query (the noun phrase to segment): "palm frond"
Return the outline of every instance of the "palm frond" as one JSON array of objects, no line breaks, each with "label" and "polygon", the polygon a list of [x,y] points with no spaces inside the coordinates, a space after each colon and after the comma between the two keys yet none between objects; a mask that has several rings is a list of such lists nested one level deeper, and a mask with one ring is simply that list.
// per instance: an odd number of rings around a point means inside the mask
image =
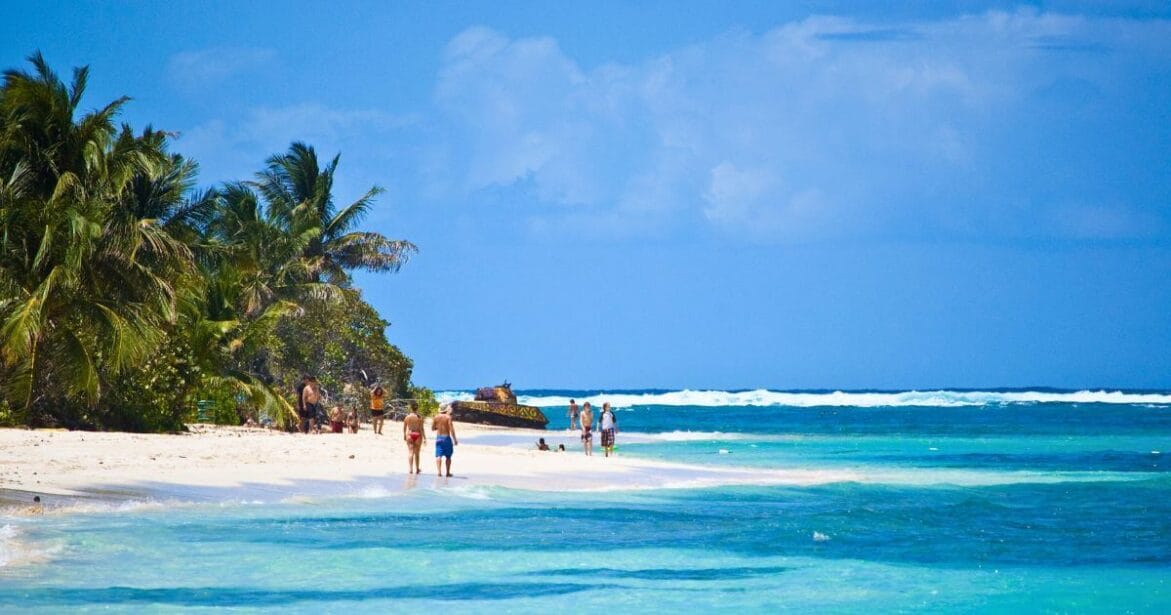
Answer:
[{"label": "palm frond", "polygon": [[53,371],[57,381],[55,385],[61,387],[68,393],[75,394],[80,393],[90,407],[96,404],[100,394],[100,382],[98,372],[93,359],[86,346],[73,331],[64,331],[59,344],[54,344],[52,351],[54,356]]},{"label": "palm frond", "polygon": [[326,224],[322,234],[326,238],[335,238],[348,231],[360,222],[369,212],[373,204],[373,200],[376,196],[386,191],[382,187],[374,186],[367,191],[362,197],[333,216]]},{"label": "palm frond", "polygon": [[378,233],[364,232],[353,232],[337,238],[327,244],[326,253],[343,267],[350,269],[358,268],[373,271],[397,271],[408,261],[411,255],[417,253],[418,249],[413,243],[403,240],[390,240]]}]

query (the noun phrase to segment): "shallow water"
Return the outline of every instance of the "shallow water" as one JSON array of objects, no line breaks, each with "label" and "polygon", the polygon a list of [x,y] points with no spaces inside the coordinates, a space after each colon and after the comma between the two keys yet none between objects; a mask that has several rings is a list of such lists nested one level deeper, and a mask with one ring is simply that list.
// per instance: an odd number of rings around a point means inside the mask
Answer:
[{"label": "shallow water", "polygon": [[859,481],[806,487],[739,487],[578,493],[533,492],[481,487],[421,488],[356,497],[302,498],[294,502],[99,506],[84,513],[5,519],[0,537],[0,610],[170,610],[207,607],[290,612],[383,612],[389,608],[431,607],[469,612],[704,610],[759,612],[896,610],[1166,612],[1171,606],[1171,480],[1163,463],[1164,450],[1171,454],[1171,410],[1147,404],[1074,404],[1058,402],[952,407],[859,407],[637,406],[620,409],[619,453],[697,464],[771,468],[850,468]]}]

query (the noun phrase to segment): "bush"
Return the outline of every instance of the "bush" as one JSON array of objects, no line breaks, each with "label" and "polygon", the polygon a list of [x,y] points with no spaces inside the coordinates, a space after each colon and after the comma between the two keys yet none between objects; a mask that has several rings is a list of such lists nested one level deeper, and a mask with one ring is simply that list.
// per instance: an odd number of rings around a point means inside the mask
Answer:
[{"label": "bush", "polygon": [[418,410],[420,415],[425,417],[434,415],[438,412],[439,404],[432,390],[426,387],[411,385],[409,389],[410,396],[418,403]]}]

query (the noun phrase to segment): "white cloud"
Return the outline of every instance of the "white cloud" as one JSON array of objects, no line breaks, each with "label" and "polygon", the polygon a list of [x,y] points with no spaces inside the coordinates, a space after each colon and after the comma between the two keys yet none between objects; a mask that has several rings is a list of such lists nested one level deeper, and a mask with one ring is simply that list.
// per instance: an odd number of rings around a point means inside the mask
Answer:
[{"label": "white cloud", "polygon": [[1095,204],[1091,205],[1077,204],[1068,204],[1049,211],[1047,227],[1058,237],[1073,239],[1114,239],[1145,238],[1157,236],[1164,230],[1161,220],[1149,213],[1137,211],[1123,204]]},{"label": "white cloud", "polygon": [[769,202],[775,198],[779,190],[779,179],[767,169],[739,169],[730,162],[722,162],[711,170],[709,187],[705,197],[711,205],[703,210],[709,219],[722,223],[733,222],[750,224],[759,217],[759,209],[769,207]]},{"label": "white cloud", "polygon": [[181,52],[174,55],[168,61],[167,72],[169,79],[183,91],[194,91],[215,86],[234,76],[262,69],[271,64],[278,57],[274,50],[265,48],[217,47],[201,50]]},{"label": "white cloud", "polygon": [[[386,138],[387,134],[417,124],[416,116],[397,116],[374,110],[355,110],[333,109],[317,103],[302,103],[283,107],[261,107],[248,110],[229,120],[216,119],[182,132],[176,144],[177,150],[201,162],[201,182],[209,183],[250,178],[249,174],[262,168],[264,160],[271,155],[285,151],[293,141],[302,141],[314,146],[320,157],[332,156],[337,152],[358,151],[380,151],[376,141]],[[355,178],[359,182],[372,183],[378,179]],[[339,179],[354,180],[351,167],[347,176]]]},{"label": "white cloud", "polygon": [[551,207],[532,214],[556,226],[558,220],[594,226],[659,228],[699,217],[723,232],[784,238],[899,231],[900,225],[927,225],[983,232],[982,222],[1012,214],[994,171],[1006,139],[1035,112],[1033,96],[1056,83],[1080,83],[1088,94],[1121,101],[1119,71],[1171,56],[1171,24],[1075,17],[1024,10],[882,27],[845,18],[815,17],[783,25],[759,35],[736,31],[632,65],[580,66],[549,37],[512,39],[486,28],[470,28],[449,43],[435,92],[445,146],[436,169],[464,191],[507,188],[529,191],[534,199]]}]

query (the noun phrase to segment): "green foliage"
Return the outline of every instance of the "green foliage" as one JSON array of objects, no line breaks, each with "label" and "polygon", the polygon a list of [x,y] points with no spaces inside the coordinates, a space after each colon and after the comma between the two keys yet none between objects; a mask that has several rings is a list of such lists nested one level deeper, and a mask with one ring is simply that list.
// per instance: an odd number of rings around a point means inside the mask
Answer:
[{"label": "green foliage", "polygon": [[310,300],[303,303],[304,313],[284,316],[277,324],[273,360],[274,374],[283,382],[294,382],[303,374],[309,373],[317,377],[326,391],[334,396],[343,395],[349,386],[349,394],[360,397],[363,404],[368,403],[368,389],[378,381],[392,398],[406,396],[413,362],[385,339],[386,323],[360,296],[356,290],[348,289],[342,292],[339,300]]},{"label": "green foliage", "polygon": [[294,142],[287,153],[271,157],[255,182],[234,182],[213,190],[195,191],[196,163],[168,151],[168,134],[148,128],[138,133],[114,122],[127,97],[85,114],[78,114],[89,72],[78,68],[66,86],[38,53],[30,58],[33,71],[6,70],[0,90],[0,423],[155,431],[177,431],[193,418],[196,400],[212,399],[216,422],[238,423],[242,414],[270,417],[282,425],[293,421],[293,386],[301,373],[315,373],[330,390],[363,391],[374,377],[397,395],[406,395],[412,363],[384,338],[387,324],[352,286],[349,270],[396,271],[416,249],[411,243],[356,229],[381,189],[376,187],[348,206],[336,208],[331,191],[339,158],[320,168],[313,147]]},{"label": "green foliage", "polygon": [[126,99],[74,119],[85,87],[87,70],[76,70],[72,85],[66,88],[39,55],[31,57],[35,72],[6,71],[0,94],[0,190],[0,217],[0,357],[10,375],[0,392],[12,406],[22,407],[29,422],[89,423],[102,393],[102,372],[118,373],[144,360],[158,340],[161,329],[174,319],[183,288],[172,281],[185,280],[192,265],[190,249],[163,229],[159,221],[134,216],[136,193],[132,188],[136,177],[152,183],[168,176],[181,183],[185,179],[173,168],[183,159],[166,155],[164,136],[149,129],[136,136],[127,125],[117,129],[112,121]]},{"label": "green foliage", "polygon": [[103,380],[108,383],[101,401],[94,410],[91,422],[104,428],[131,431],[181,431],[185,429],[184,423],[193,419],[191,399],[194,386],[201,379],[201,369],[193,359],[189,342],[178,329],[167,331],[162,343],[157,346],[154,353],[135,369],[106,374]]},{"label": "green foliage", "polygon": [[439,411],[439,404],[432,390],[426,387],[411,385],[408,395],[418,403],[418,411],[423,417],[433,416]]},{"label": "green foliage", "polygon": [[0,427],[14,427],[25,424],[24,418],[18,411],[14,411],[5,399],[0,398]]}]

